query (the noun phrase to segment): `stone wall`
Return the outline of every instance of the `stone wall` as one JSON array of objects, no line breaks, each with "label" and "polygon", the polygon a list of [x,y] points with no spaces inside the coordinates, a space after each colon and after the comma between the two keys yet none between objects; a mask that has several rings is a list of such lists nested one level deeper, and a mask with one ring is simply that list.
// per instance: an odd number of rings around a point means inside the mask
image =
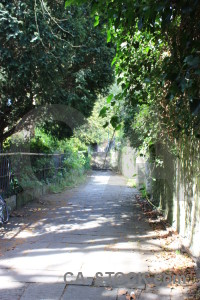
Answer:
[{"label": "stone wall", "polygon": [[200,257],[200,247],[199,243],[200,235],[200,176],[199,169],[200,171],[199,149],[198,145],[194,146],[187,140],[180,156],[178,157],[169,153],[167,149],[159,145],[156,146],[156,154],[163,158],[164,163],[163,168],[156,168],[156,180],[153,185],[152,193],[155,200],[164,211],[166,217],[170,223],[180,234],[183,240],[183,244],[188,248],[195,257]]},{"label": "stone wall", "polygon": [[200,151],[198,146],[191,145],[190,141],[187,141],[180,157],[171,154],[166,147],[157,144],[155,148],[154,158],[159,156],[163,161],[163,167],[155,167],[155,164],[146,162],[144,158],[138,157],[137,152],[129,146],[123,148],[119,156],[119,169],[123,175],[130,178],[136,173],[136,183],[139,188],[144,183],[149,193],[151,193],[154,203],[162,209],[166,218],[175,230],[176,229],[180,234],[184,244],[191,252],[196,257],[200,258],[200,246],[199,244],[200,234],[200,164],[199,155]]},{"label": "stone wall", "polygon": [[43,185],[43,186],[35,188],[36,189],[30,189],[17,194],[5,199],[8,207],[9,207],[9,212],[11,212],[17,208],[19,208],[25,205],[29,202],[41,197],[43,195],[49,192],[49,186],[47,186]]},{"label": "stone wall", "polygon": [[105,152],[93,152],[91,156],[91,165],[92,169],[101,170],[105,169],[116,170],[118,169],[118,152],[113,150],[112,150],[107,153]]},{"label": "stone wall", "polygon": [[16,209],[17,204],[15,203],[17,203],[16,200],[16,195],[14,195],[10,196],[10,197],[5,199],[6,203],[9,208],[9,212],[14,211],[12,210]]},{"label": "stone wall", "polygon": [[142,187],[144,184],[146,187],[148,192],[152,191],[151,190],[151,180],[149,180],[149,164],[147,164],[144,158],[138,155],[136,151],[132,148],[129,146],[124,146],[119,153],[118,160],[118,167],[120,172],[127,178],[134,179],[136,184],[138,188]]}]

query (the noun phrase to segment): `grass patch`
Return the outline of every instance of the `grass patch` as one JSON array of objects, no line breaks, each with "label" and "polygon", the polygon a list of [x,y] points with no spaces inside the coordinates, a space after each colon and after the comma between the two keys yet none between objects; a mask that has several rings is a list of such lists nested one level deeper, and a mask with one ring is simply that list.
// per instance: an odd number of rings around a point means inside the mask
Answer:
[{"label": "grass patch", "polygon": [[49,187],[49,192],[54,193],[60,193],[66,189],[67,188],[72,188],[77,186],[85,182],[86,181],[88,172],[72,171],[74,172],[70,172],[66,173],[65,177],[60,179],[55,183],[51,184]]}]

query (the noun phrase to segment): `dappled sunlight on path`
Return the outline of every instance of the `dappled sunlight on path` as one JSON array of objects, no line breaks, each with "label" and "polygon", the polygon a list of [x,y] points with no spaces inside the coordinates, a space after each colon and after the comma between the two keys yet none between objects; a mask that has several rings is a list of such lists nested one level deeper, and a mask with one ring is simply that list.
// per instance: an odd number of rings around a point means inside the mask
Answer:
[{"label": "dappled sunlight on path", "polygon": [[[98,171],[91,174],[87,184],[71,190],[67,190],[61,194],[47,195],[42,199],[45,205],[30,204],[26,210],[30,213],[17,222],[17,217],[11,219],[11,223],[1,233],[1,243],[0,272],[1,278],[0,299],[4,299],[2,295],[6,295],[5,299],[78,299],[81,293],[81,299],[126,299],[127,295],[119,290],[122,288],[134,290],[138,299],[174,299],[171,286],[158,284],[155,291],[155,285],[151,279],[154,273],[158,275],[165,271],[168,267],[157,260],[155,255],[159,256],[163,249],[161,242],[154,230],[150,227],[140,208],[135,196],[139,191],[127,186],[126,179],[116,174]],[[109,281],[107,272],[132,274],[128,280],[113,280]],[[67,277],[67,282],[63,281],[66,272],[70,272],[74,275]],[[75,280],[79,272],[82,272],[84,279]],[[181,300],[183,288],[179,287],[179,294]],[[96,275],[97,271],[102,274],[99,279]],[[35,213],[30,214],[31,208]]]}]

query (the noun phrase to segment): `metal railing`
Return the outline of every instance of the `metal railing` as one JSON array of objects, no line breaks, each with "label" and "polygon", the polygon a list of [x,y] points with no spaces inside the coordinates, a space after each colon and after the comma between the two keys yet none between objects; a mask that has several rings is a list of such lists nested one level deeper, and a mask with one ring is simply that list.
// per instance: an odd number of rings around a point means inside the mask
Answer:
[{"label": "metal railing", "polygon": [[56,154],[34,153],[23,153],[17,152],[19,153],[0,153],[0,195],[6,196],[12,192],[11,190],[17,181],[20,185],[20,181],[23,178],[32,178],[33,180],[44,181],[52,179],[56,177],[58,172],[62,172],[67,169],[63,162],[68,157],[67,154]]}]

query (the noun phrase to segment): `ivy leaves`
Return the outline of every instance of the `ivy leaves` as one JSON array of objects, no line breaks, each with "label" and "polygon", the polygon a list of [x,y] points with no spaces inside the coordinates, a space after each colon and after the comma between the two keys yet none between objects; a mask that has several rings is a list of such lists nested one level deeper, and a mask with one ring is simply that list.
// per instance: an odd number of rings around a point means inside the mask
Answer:
[{"label": "ivy leaves", "polygon": [[105,128],[111,125],[115,131],[120,130],[122,126],[122,120],[120,116],[119,109],[119,103],[117,100],[118,96],[119,96],[121,91],[117,85],[116,84],[113,88],[113,89],[109,95],[106,100],[106,102],[102,109],[100,110],[99,117],[108,119],[108,115],[109,117],[109,121],[107,120],[104,125],[103,127]]}]

